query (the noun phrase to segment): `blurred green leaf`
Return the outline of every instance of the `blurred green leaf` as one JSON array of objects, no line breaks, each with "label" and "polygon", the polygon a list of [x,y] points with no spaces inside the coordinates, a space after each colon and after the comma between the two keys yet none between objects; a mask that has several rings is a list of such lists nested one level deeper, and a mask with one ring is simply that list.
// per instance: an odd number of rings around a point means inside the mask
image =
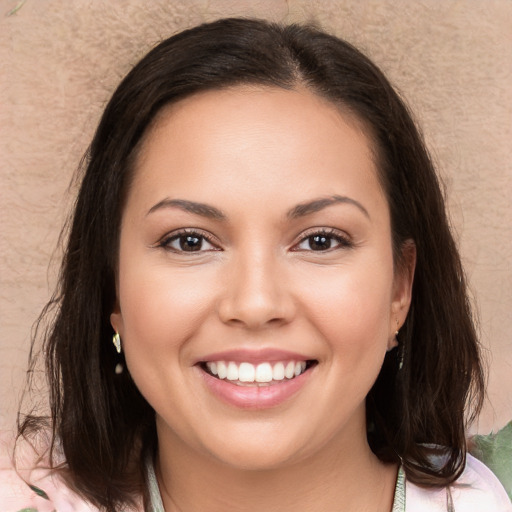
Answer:
[{"label": "blurred green leaf", "polygon": [[47,500],[49,500],[49,498],[45,491],[33,485],[30,485],[29,483],[29,487],[39,496]]},{"label": "blurred green leaf", "polygon": [[512,420],[505,427],[495,434],[483,435],[476,435],[471,439],[470,446],[470,453],[489,467],[498,478],[506,490],[512,500]]}]

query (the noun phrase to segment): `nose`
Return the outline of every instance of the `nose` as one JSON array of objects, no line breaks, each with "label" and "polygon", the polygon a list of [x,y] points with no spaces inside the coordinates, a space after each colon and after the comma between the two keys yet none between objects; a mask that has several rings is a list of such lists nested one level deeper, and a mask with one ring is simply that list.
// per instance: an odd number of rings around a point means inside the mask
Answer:
[{"label": "nose", "polygon": [[236,262],[232,262],[225,280],[225,287],[219,304],[218,313],[222,322],[233,325],[237,325],[252,330],[289,323],[295,315],[295,305],[291,291],[287,285],[285,274],[275,256],[253,254],[238,257]]}]

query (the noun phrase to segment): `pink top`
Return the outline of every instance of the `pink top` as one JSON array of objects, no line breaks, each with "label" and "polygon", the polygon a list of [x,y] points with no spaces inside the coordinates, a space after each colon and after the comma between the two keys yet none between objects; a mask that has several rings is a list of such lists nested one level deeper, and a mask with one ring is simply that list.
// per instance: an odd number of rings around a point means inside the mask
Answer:
[{"label": "pink top", "polygon": [[[512,505],[503,487],[495,475],[480,461],[468,454],[465,470],[459,478],[450,488],[451,497],[453,502],[453,511],[458,512],[512,512]],[[406,512],[445,512],[450,510],[448,507],[449,497],[446,489],[426,489],[406,481]]]},{"label": "pink top", "polygon": [[[512,512],[512,505],[503,487],[493,473],[482,463],[468,454],[465,470],[457,482],[450,487],[449,494],[446,489],[425,489],[406,481],[405,488],[405,512],[446,512],[452,510],[456,512]],[[46,470],[22,470],[19,476],[13,469],[7,452],[3,449],[0,461],[0,512],[98,512],[97,508],[93,507],[68,489],[58,477],[49,475]],[[47,497],[39,495],[22,480],[25,479],[45,493]],[[153,512],[164,512],[159,504],[153,503]],[[450,509],[450,493],[454,508]]]}]

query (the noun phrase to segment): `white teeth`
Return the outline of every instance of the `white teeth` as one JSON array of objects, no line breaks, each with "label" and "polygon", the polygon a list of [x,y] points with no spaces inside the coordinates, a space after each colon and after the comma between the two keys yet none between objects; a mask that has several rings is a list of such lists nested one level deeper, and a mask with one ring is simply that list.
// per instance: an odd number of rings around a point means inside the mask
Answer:
[{"label": "white teeth", "polygon": [[227,380],[234,381],[238,380],[239,376],[238,366],[237,364],[233,362],[229,362],[227,369],[227,377],[226,375]]},{"label": "white teeth", "polygon": [[279,362],[278,363],[274,365],[272,375],[273,373],[273,380],[275,380],[279,381],[284,379],[285,375],[285,371],[283,363]]},{"label": "white teeth", "polygon": [[273,377],[272,366],[268,363],[260,363],[256,369],[255,381],[262,383],[267,382],[271,382]]},{"label": "white teeth", "polygon": [[218,378],[221,379],[225,379],[227,376],[227,367],[225,363],[226,362],[220,361],[218,363],[217,361],[217,366]]},{"label": "white teeth", "polygon": [[213,375],[217,375],[218,371],[217,370],[217,363],[213,362],[209,362],[208,364],[207,362],[207,366],[210,371]]},{"label": "white teeth", "polygon": [[[242,382],[254,382],[255,378],[255,373],[256,373],[254,365],[245,362],[241,363],[238,369],[238,379]],[[233,378],[228,380],[234,380]]]},{"label": "white teeth", "polygon": [[290,361],[286,366],[285,373],[285,377],[289,379],[293,378],[295,374],[295,365],[293,361]]},{"label": "white teeth", "polygon": [[298,362],[290,361],[286,363],[282,362],[271,363],[267,362],[261,363],[256,366],[247,362],[238,363],[234,362],[216,361],[208,361],[205,365],[210,373],[216,376],[220,379],[226,379],[230,381],[237,381],[241,383],[268,383],[274,381],[282,381],[285,379],[291,379],[300,375],[306,370],[306,361],[300,361]]}]

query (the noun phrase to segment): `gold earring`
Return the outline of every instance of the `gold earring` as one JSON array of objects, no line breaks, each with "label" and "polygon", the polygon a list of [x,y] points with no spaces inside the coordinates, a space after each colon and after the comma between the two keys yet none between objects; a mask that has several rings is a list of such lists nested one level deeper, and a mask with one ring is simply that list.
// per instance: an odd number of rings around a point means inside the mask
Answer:
[{"label": "gold earring", "polygon": [[[120,336],[118,332],[116,332],[113,336],[112,341],[118,354],[121,354],[121,341]],[[118,375],[122,373],[124,369],[124,367],[122,363],[117,363],[115,367],[115,374]]]},{"label": "gold earring", "polygon": [[113,336],[112,341],[115,347],[118,354],[122,353],[121,352],[121,341],[120,336],[118,332],[116,332]]},{"label": "gold earring", "polygon": [[398,345],[398,356],[399,360],[398,365],[398,370],[401,371],[403,367],[404,363],[405,351],[405,342],[403,339],[401,344],[398,340],[397,337],[399,333],[399,323],[398,319],[396,319],[397,329],[396,327],[395,336],[395,340],[397,341]]}]

